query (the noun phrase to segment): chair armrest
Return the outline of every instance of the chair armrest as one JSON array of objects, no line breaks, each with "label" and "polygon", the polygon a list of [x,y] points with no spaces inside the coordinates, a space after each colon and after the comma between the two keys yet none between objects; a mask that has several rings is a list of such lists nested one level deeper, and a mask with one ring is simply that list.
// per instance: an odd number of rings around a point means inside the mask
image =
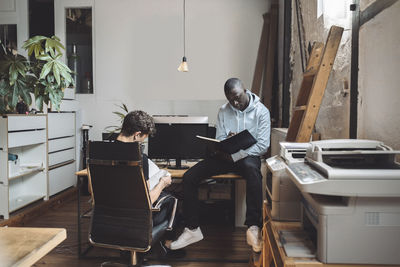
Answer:
[{"label": "chair armrest", "polygon": [[166,199],[172,197],[171,195],[166,195],[160,198],[154,203],[152,208],[155,209],[156,209],[160,210],[161,206]]},{"label": "chair armrest", "polygon": [[170,219],[166,230],[169,231],[171,231],[173,228],[173,224],[175,219],[176,211],[177,207],[178,199],[177,200],[174,196],[173,199],[174,197],[174,203],[173,210],[172,210]]},{"label": "chair armrest", "polygon": [[171,195],[167,194],[159,199],[157,201],[152,208],[152,211],[160,211],[161,206],[166,199],[168,199],[172,198],[174,201],[173,208],[171,214],[171,216],[169,220],[168,225],[166,229],[167,231],[171,231],[172,229],[175,218],[177,206],[178,200],[174,197]]},{"label": "chair armrest", "polygon": [[160,212],[160,208],[158,207],[159,208],[153,207],[152,207],[151,211],[154,212]]}]

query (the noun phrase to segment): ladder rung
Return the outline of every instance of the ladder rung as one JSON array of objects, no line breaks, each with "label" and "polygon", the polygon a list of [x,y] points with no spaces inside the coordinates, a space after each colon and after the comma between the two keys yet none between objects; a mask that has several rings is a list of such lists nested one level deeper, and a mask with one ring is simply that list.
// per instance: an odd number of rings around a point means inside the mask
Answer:
[{"label": "ladder rung", "polygon": [[303,106],[297,106],[292,110],[295,111],[302,110],[306,110],[307,105],[306,107],[306,105],[301,105]]}]

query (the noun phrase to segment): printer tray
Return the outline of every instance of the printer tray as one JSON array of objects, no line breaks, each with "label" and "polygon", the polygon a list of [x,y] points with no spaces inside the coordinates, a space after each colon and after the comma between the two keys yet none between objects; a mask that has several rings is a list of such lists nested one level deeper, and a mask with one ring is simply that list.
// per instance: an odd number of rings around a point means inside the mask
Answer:
[{"label": "printer tray", "polygon": [[280,242],[284,249],[287,257],[316,258],[316,249],[313,243],[309,237],[307,232],[303,230],[279,230]]}]

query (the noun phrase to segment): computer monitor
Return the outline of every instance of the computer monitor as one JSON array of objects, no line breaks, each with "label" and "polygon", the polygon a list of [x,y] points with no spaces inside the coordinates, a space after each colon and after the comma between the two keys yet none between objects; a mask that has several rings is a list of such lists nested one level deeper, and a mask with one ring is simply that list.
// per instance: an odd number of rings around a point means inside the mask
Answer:
[{"label": "computer monitor", "polygon": [[149,137],[148,146],[148,156],[152,159],[175,159],[176,165],[171,167],[181,169],[186,167],[181,164],[181,159],[201,159],[205,158],[207,150],[206,143],[196,137],[196,135],[207,136],[208,132],[208,117],[171,116],[154,116],[154,120],[156,129],[156,133],[154,137]]}]

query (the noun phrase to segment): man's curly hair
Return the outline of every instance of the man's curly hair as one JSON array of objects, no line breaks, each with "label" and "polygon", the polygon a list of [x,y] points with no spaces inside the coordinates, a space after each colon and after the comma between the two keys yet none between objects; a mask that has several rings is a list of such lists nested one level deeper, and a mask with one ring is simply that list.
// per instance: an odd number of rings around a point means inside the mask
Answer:
[{"label": "man's curly hair", "polygon": [[129,112],[125,117],[122,125],[121,134],[128,137],[133,135],[135,132],[139,132],[140,131],[142,135],[145,134],[152,136],[154,135],[156,130],[153,118],[150,115],[143,111],[139,110],[134,110],[136,111]]}]

